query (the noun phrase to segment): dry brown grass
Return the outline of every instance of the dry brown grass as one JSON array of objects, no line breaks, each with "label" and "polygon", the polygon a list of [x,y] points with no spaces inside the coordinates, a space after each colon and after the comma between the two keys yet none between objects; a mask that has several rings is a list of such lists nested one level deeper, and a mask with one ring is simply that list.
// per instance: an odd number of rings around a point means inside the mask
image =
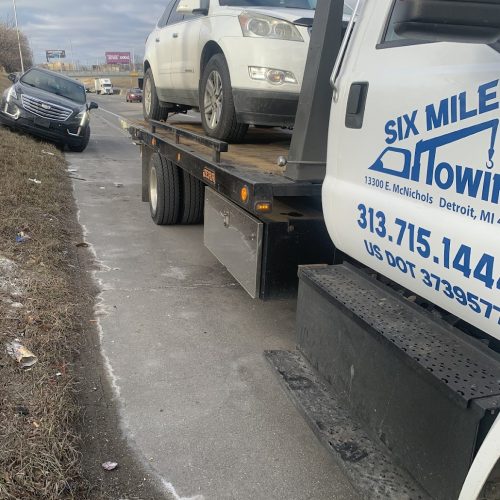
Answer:
[{"label": "dry brown grass", "polygon": [[[78,411],[74,401],[75,385],[72,376],[72,367],[80,329],[78,304],[81,300],[75,278],[74,235],[70,231],[74,203],[62,153],[53,146],[0,127],[0,258],[4,259],[0,269],[0,499],[38,499],[83,498],[79,488],[81,484],[80,458],[77,450],[78,438],[74,432]],[[39,362],[29,371],[22,371],[5,352],[5,344],[16,337],[39,357]],[[30,237],[23,243],[16,243],[16,235],[21,230]],[[34,184],[29,178],[41,180],[41,184]],[[0,86],[5,84],[5,78],[0,75]],[[6,265],[5,257],[13,264]]]}]

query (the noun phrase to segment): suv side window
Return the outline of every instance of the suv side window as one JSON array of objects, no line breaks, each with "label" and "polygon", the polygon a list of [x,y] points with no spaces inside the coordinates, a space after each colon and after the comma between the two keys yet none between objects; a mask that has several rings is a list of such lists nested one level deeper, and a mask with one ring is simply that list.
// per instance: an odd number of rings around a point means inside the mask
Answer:
[{"label": "suv side window", "polygon": [[166,26],[169,15],[172,9],[173,4],[175,0],[171,0],[167,5],[163,14],[158,22],[157,26],[160,28]]},{"label": "suv side window", "polygon": [[394,25],[397,12],[401,5],[401,2],[397,2],[397,0],[394,1],[389,18],[383,35],[381,41],[377,46],[377,48],[386,48],[404,46],[420,44],[427,43],[433,43],[429,42],[420,40],[403,38],[396,34],[394,30]]},{"label": "suv side window", "polygon": [[167,22],[167,26],[169,26],[177,23],[182,21],[184,17],[183,13],[180,13],[176,11],[178,5],[180,0],[176,0],[174,4]]}]

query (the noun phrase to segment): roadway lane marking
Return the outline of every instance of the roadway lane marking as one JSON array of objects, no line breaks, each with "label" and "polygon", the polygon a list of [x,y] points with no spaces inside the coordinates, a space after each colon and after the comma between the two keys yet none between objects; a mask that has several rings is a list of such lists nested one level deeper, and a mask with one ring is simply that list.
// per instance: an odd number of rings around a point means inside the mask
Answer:
[{"label": "roadway lane marking", "polygon": [[128,131],[128,126],[124,128],[123,124],[128,124],[129,122],[127,119],[117,114],[100,107],[99,106],[98,110],[103,111],[113,116],[118,119],[120,125],[118,125],[112,121],[111,121],[104,116],[100,115],[99,117],[106,122],[106,123],[120,131],[124,135],[131,139],[130,135]]}]

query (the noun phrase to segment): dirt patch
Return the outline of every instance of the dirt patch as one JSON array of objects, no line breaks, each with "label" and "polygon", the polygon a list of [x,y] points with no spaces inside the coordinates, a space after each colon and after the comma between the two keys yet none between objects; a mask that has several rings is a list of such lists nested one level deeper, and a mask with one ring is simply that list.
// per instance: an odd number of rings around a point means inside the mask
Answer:
[{"label": "dirt patch", "polygon": [[[149,474],[138,462],[121,436],[116,410],[111,400],[111,393],[103,370],[93,312],[96,291],[93,286],[90,273],[92,262],[88,249],[77,245],[83,241],[78,225],[70,178],[63,155],[55,146],[0,127],[0,271],[0,499],[103,499],[136,498],[151,499],[162,498]],[[6,346],[16,340],[34,353],[39,361],[29,370],[24,370],[7,354]],[[119,467],[113,472],[105,472],[100,465],[107,460],[118,461]],[[11,83],[0,75],[0,91]]]}]

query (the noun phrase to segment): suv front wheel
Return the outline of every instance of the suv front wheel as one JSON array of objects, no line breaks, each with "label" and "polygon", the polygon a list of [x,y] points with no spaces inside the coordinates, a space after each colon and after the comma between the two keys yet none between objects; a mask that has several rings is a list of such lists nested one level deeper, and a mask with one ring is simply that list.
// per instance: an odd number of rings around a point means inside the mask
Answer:
[{"label": "suv front wheel", "polygon": [[214,55],[209,61],[204,69],[200,87],[200,110],[204,131],[210,136],[228,142],[241,142],[246,134],[248,128],[247,124],[239,123],[236,118],[229,70],[224,55],[219,53]]}]

